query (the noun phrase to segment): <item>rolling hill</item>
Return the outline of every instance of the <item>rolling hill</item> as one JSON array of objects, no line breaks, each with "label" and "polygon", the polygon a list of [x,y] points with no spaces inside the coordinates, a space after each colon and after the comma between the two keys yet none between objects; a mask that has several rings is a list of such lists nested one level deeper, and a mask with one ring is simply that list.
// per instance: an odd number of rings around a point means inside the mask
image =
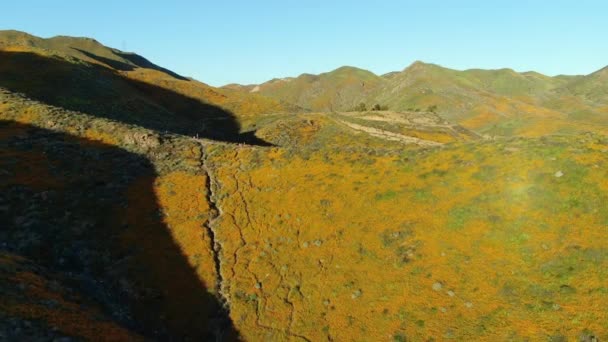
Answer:
[{"label": "rolling hill", "polygon": [[[24,93],[51,104],[79,111],[90,112],[107,117],[120,117],[138,125],[190,134],[209,135],[235,140],[242,139],[237,117],[271,113],[287,113],[298,112],[297,108],[257,94],[250,94],[215,88],[194,80],[188,79],[157,66],[140,56],[106,47],[92,39],[61,36],[47,39],[38,38],[25,33],[14,31],[0,31],[0,51],[3,55],[0,67],[0,85]],[[59,83],[62,87],[53,87]]]},{"label": "rolling hill", "polygon": [[375,104],[384,105],[395,111],[407,111],[426,110],[435,106],[438,113],[444,118],[479,132],[495,135],[541,135],[549,132],[556,133],[578,130],[593,130],[590,125],[600,125],[603,131],[608,121],[606,114],[606,103],[608,96],[605,89],[606,68],[586,76],[562,76],[550,77],[534,72],[519,73],[510,69],[490,70],[475,69],[459,71],[417,61],[402,71],[379,76],[365,70],[349,67],[344,67],[319,75],[304,75],[294,78],[277,79],[258,85],[241,86],[231,85],[226,88],[255,93],[296,104],[301,107],[315,111],[347,111],[364,102],[369,109]]}]

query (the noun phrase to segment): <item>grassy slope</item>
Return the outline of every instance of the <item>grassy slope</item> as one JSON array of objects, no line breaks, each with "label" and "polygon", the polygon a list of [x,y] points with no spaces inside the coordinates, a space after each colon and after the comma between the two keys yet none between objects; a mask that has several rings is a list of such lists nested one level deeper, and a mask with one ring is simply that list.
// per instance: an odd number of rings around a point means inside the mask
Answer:
[{"label": "grassy slope", "polygon": [[[460,126],[447,123],[434,113],[421,112],[411,113],[400,113],[388,111],[371,111],[367,112],[329,113],[310,113],[298,116],[290,115],[269,116],[253,124],[262,128],[257,131],[259,137],[277,146],[320,150],[330,149],[336,146],[347,146],[354,149],[373,148],[383,150],[393,145],[390,141],[400,141],[383,135],[392,135],[403,136],[405,141],[409,137],[415,138],[434,143],[447,143],[474,140],[480,137]],[[406,141],[403,148],[409,148],[411,144]],[[356,130],[348,125],[356,125]]]},{"label": "grassy slope", "polygon": [[[543,139],[519,139],[453,144],[437,149],[404,148],[401,144],[351,134],[332,123],[332,118],[318,113],[297,124],[285,122],[288,137],[299,137],[297,143],[280,148],[263,148],[212,143],[205,148],[215,186],[213,199],[222,213],[216,225],[216,239],[221,242],[224,286],[235,326],[244,339],[323,339],[329,337],[342,340],[452,338],[477,340],[575,338],[593,334],[601,339],[608,337],[604,307],[607,303],[604,271],[608,257],[603,229],[608,224],[605,163],[608,143],[604,137],[592,135]],[[188,138],[151,148],[132,143],[133,128],[79,114],[36,109],[30,102],[19,108],[13,99],[0,108],[3,118],[42,127],[57,122],[53,129],[103,143],[142,153],[152,160],[158,172],[153,189],[167,227],[204,284],[214,284],[216,277],[208,251],[209,241],[197,239],[209,205],[192,206],[204,197],[204,176],[198,168],[201,152]],[[148,208],[130,207],[134,230],[126,236],[129,246],[147,241],[140,259],[145,265],[160,259],[149,252],[164,252],[150,235],[139,231]],[[18,173],[24,186],[46,187],[47,175]],[[166,303],[183,312],[185,303],[191,301],[186,290],[184,301]],[[150,190],[137,188],[138,178],[132,179],[134,199]],[[32,311],[24,317],[44,320],[44,316]],[[175,283],[172,276],[158,280]],[[178,322],[177,331],[185,327]]]},{"label": "grassy slope", "polygon": [[302,338],[313,340],[415,340],[453,338],[457,340],[546,340],[594,335],[604,340],[608,335],[605,307],[608,303],[606,283],[608,207],[606,175],[608,141],[604,136],[591,136],[520,139],[453,144],[441,149],[407,150],[385,143],[383,149],[355,149],[340,142],[319,151],[243,148],[236,150],[217,147],[211,151],[217,185],[217,204],[224,213],[218,231],[224,253],[224,277],[229,293],[232,319],[247,340]]},{"label": "grassy slope", "polygon": [[[604,89],[606,70],[586,76],[566,76],[550,77],[534,72],[518,73],[510,69],[490,70],[475,69],[463,71],[452,70],[431,64],[417,62],[400,72],[390,73],[381,77],[360,69],[345,67],[320,75],[303,75],[299,77],[275,80],[259,85],[259,93],[317,111],[347,110],[362,102],[372,105],[376,103],[387,105],[393,110],[399,111],[420,109],[424,110],[431,106],[438,106],[440,114],[447,119],[483,133],[495,135],[517,135],[538,136],[549,133],[591,130],[589,124],[603,126],[596,129],[604,130],[608,122],[606,102],[608,98]],[[244,92],[251,92],[254,86],[240,87],[231,84],[230,89],[239,89]]]},{"label": "grassy slope", "polygon": [[282,100],[315,111],[323,111],[342,110],[351,108],[358,104],[360,99],[373,92],[382,83],[383,79],[366,70],[350,67],[342,67],[330,72],[316,75],[303,74],[296,78],[276,79],[260,85],[258,93]]}]

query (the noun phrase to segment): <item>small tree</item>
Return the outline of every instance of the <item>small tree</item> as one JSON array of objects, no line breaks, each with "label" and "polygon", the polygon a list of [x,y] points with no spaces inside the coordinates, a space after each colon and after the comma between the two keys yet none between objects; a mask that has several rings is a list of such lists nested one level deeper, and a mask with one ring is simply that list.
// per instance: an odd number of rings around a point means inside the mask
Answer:
[{"label": "small tree", "polygon": [[436,113],[436,112],[438,108],[438,106],[436,105],[432,105],[428,107],[427,110],[429,112]]}]

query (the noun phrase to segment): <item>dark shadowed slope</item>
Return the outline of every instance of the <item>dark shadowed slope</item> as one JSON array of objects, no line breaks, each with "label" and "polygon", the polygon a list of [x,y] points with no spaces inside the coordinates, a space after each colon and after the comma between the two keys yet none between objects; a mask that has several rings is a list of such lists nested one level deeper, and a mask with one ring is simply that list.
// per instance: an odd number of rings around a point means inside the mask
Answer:
[{"label": "dark shadowed slope", "polygon": [[[3,252],[23,256],[59,275],[62,283],[75,288],[80,295],[97,303],[107,315],[120,325],[147,337],[162,340],[235,340],[237,336],[226,313],[214,295],[210,293],[215,284],[203,284],[163,219],[154,186],[157,174],[153,165],[144,157],[100,142],[10,121],[0,121],[0,168],[3,173],[0,183],[0,239]],[[89,327],[82,316],[62,311],[63,300],[56,298],[54,304],[37,300],[37,295],[31,294],[21,301],[17,296],[3,297],[0,303],[1,316],[17,316],[53,326],[65,335],[88,339],[121,340],[102,326]],[[3,289],[11,284],[2,284]]]},{"label": "dark shadowed slope", "polygon": [[70,61],[57,56],[44,56],[30,52],[0,51],[0,86],[12,91],[22,93],[29,97],[47,104],[160,131],[168,131],[174,133],[200,137],[229,142],[245,143],[257,145],[269,145],[250,134],[240,134],[240,124],[232,113],[221,108],[153,84],[126,77],[114,70],[95,64],[91,64],[81,61]]},{"label": "dark shadowed slope", "polygon": [[117,49],[105,46],[94,39],[82,37],[59,36],[45,39],[22,32],[10,30],[0,31],[0,50],[26,52],[32,52],[46,56],[54,56],[74,62],[79,63],[83,62],[101,65],[117,72],[126,77],[152,84],[200,101],[223,108],[239,116],[247,116],[276,113],[288,113],[301,112],[302,109],[287,103],[266,97],[259,94],[249,93],[213,87],[201,82],[178,75],[149,61],[145,58],[134,53],[121,51]]},{"label": "dark shadowed slope", "polygon": [[179,80],[186,81],[190,80],[169,70],[161,67],[136,54],[123,52],[117,50],[113,50],[113,54],[131,63],[126,63],[118,60],[96,55],[87,51],[76,48],[72,48],[75,50],[90,58],[98,61],[112,67],[113,69],[121,71],[132,71],[138,68],[144,68],[159,71]]},{"label": "dark shadowed slope", "polygon": [[39,48],[48,51],[52,51],[59,52],[65,55],[80,59],[84,59],[85,57],[98,56],[104,60],[104,63],[118,70],[126,71],[130,71],[136,68],[144,68],[159,71],[177,79],[184,80],[188,79],[153,63],[141,56],[134,54],[107,47],[92,38],[63,36],[57,36],[46,39],[37,37],[23,32],[11,30],[0,30],[0,46],[4,45],[11,46],[20,46],[30,48]]}]

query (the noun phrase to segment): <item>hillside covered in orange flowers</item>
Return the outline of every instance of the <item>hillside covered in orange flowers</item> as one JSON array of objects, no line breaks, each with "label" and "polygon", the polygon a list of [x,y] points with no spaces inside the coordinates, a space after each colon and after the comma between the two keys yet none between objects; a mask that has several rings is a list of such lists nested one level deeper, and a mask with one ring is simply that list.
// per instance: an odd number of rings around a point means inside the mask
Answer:
[{"label": "hillside covered in orange flowers", "polygon": [[[600,341],[608,339],[608,127],[605,118],[605,73],[549,79],[537,74],[515,75],[508,71],[451,71],[419,63],[400,73],[378,76],[353,68],[343,68],[330,75],[307,75],[291,80],[275,80],[266,85],[213,87],[171,72],[135,54],[109,48],[89,38],[59,37],[44,39],[15,31],[0,31],[0,340],[17,341],[81,340],[258,341],[478,341]],[[388,84],[400,84],[409,96],[389,99]],[[340,91],[352,95],[352,102],[331,99]]]}]

